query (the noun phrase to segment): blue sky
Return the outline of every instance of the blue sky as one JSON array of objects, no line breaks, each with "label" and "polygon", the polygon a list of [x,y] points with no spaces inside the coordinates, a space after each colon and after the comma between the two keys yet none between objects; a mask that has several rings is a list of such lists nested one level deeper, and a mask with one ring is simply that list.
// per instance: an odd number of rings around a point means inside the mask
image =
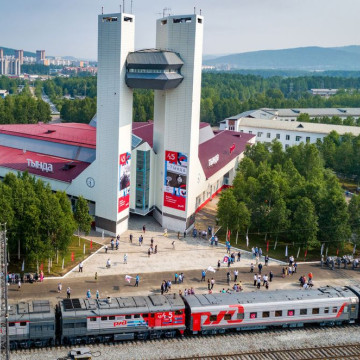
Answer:
[{"label": "blue sky", "polygon": [[[268,49],[275,49],[306,46],[340,46],[360,43],[360,23],[358,19],[360,12],[360,0],[180,0],[133,0],[133,12],[136,17],[136,49],[154,47],[155,37],[155,21],[165,7],[171,8],[172,14],[182,14],[193,13],[194,6],[205,16],[204,54],[223,54]],[[104,5],[104,12],[118,12],[123,0],[0,0],[0,46],[16,48],[33,51],[37,49],[45,49],[47,55],[72,55],[78,57],[96,59],[97,45],[97,16]],[[126,9],[129,13],[131,0],[125,0]]]}]

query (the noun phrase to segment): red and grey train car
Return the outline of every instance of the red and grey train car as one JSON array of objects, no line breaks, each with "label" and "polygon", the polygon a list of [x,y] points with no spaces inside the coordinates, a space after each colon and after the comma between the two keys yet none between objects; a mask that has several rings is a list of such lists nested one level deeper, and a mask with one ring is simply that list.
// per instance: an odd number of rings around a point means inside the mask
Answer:
[{"label": "red and grey train car", "polygon": [[334,287],[326,286],[318,289],[306,290],[291,290],[261,291],[245,293],[192,295],[184,298],[186,304],[187,328],[193,334],[207,334],[222,333],[228,330],[248,330],[263,329],[271,327],[301,327],[307,324],[334,325],[345,323],[353,323],[359,319],[359,301],[360,287]]},{"label": "red and grey train car", "polygon": [[59,334],[62,344],[73,344],[103,342],[125,340],[154,338],[165,337],[174,337],[177,333],[182,334],[185,329],[185,306],[182,298],[178,295],[152,295],[150,296],[119,297],[104,299],[65,299],[59,302],[57,313],[58,314]]}]

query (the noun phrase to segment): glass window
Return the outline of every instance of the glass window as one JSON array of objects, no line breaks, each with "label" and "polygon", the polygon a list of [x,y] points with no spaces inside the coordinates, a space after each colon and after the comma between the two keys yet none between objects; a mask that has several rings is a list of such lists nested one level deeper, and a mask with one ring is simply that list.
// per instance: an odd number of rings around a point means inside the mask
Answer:
[{"label": "glass window", "polygon": [[288,309],[287,316],[294,316],[295,314],[295,310],[289,310]]},{"label": "glass window", "polygon": [[329,313],[329,308],[327,307],[325,308],[324,309],[324,313],[327,314]]},{"label": "glass window", "polygon": [[14,327],[15,325],[15,323],[11,322],[9,323],[9,327]]},{"label": "glass window", "polygon": [[252,131],[249,131],[249,134],[252,134]]},{"label": "glass window", "polygon": [[177,310],[176,312],[175,310],[175,315],[182,315],[183,313],[183,311],[181,310]]},{"label": "glass window", "polygon": [[262,317],[265,318],[271,317],[270,316],[270,312],[269,311],[265,311],[262,313]]},{"label": "glass window", "polygon": [[20,326],[24,327],[25,325],[26,327],[26,322],[20,322]]},{"label": "glass window", "polygon": [[280,139],[280,134],[276,134],[276,139]]},{"label": "glass window", "polygon": [[252,312],[251,314],[250,312],[250,319],[254,319],[257,318],[257,313],[256,312]]},{"label": "glass window", "polygon": [[354,312],[356,311],[356,305],[351,305],[351,311]]},{"label": "glass window", "polygon": [[151,317],[154,318],[154,314],[151,314]]},{"label": "glass window", "polygon": [[103,321],[105,321],[109,318],[105,317],[101,317],[102,322]]},{"label": "glass window", "polygon": [[267,133],[267,138],[270,138],[271,137],[271,133]]},{"label": "glass window", "polygon": [[231,314],[225,314],[224,319],[225,320],[231,320]]},{"label": "glass window", "polygon": [[310,137],[306,137],[306,142],[309,143],[310,141]]},{"label": "glass window", "polygon": [[133,317],[130,315],[125,315],[125,319],[131,319]]},{"label": "glass window", "polygon": [[257,135],[259,137],[261,137],[262,133],[263,132],[258,132]]},{"label": "glass window", "polygon": [[86,328],[86,323],[80,322],[82,323],[76,323],[75,326],[77,328]]},{"label": "glass window", "polygon": [[109,316],[109,320],[115,320],[115,316]]},{"label": "glass window", "polygon": [[135,313],[134,318],[140,318],[140,315],[138,314],[136,314]]},{"label": "glass window", "polygon": [[240,320],[244,319],[244,313],[237,313],[237,319],[239,320],[242,319]]},{"label": "glass window", "polygon": [[217,321],[217,315],[210,315],[210,321]]},{"label": "glass window", "polygon": [[288,149],[289,148],[289,144],[285,144],[285,149]]},{"label": "glass window", "polygon": [[97,321],[97,318],[95,317],[91,317],[93,318],[90,318],[91,323],[92,322]]},{"label": "glass window", "polygon": [[286,135],[286,140],[290,140],[290,135]]},{"label": "glass window", "polygon": [[281,317],[282,315],[282,311],[281,310],[277,310],[276,312],[275,310],[275,317]]},{"label": "glass window", "polygon": [[74,323],[65,323],[67,324],[63,324],[63,328],[74,328]]},{"label": "glass window", "polygon": [[148,314],[142,314],[143,319],[144,318],[148,318]]},{"label": "glass window", "polygon": [[302,136],[296,136],[296,141],[300,141],[301,137]]},{"label": "glass window", "polygon": [[337,307],[333,307],[332,311],[333,313],[337,313],[338,312],[338,308]]},{"label": "glass window", "polygon": [[312,314],[319,314],[319,308],[313,308],[312,310]]},{"label": "glass window", "polygon": [[307,309],[300,309],[300,315],[307,315]]}]

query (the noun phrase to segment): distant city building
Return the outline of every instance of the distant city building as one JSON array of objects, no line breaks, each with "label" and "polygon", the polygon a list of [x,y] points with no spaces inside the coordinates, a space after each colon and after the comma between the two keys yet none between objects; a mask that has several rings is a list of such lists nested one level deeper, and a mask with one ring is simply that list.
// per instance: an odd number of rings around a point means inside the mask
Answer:
[{"label": "distant city building", "polygon": [[1,57],[0,55],[0,75],[11,75],[20,76],[21,72],[21,67],[19,59],[16,59],[12,57],[7,56],[5,57]]},{"label": "distant city building", "polygon": [[15,50],[15,58],[18,59],[19,59],[20,63],[20,65],[22,65],[24,61],[24,51],[22,50]]},{"label": "distant city building", "polygon": [[0,97],[4,99],[8,94],[8,91],[6,90],[1,90],[0,88]]},{"label": "distant city building", "polygon": [[4,49],[0,48],[0,59],[2,59],[4,57],[3,50]]},{"label": "distant city building", "polygon": [[36,62],[39,64],[44,64],[45,60],[46,60],[45,55],[45,50],[36,50]]},{"label": "distant city building", "polygon": [[311,89],[310,92],[313,96],[318,95],[322,97],[329,98],[329,97],[337,94],[338,89]]}]

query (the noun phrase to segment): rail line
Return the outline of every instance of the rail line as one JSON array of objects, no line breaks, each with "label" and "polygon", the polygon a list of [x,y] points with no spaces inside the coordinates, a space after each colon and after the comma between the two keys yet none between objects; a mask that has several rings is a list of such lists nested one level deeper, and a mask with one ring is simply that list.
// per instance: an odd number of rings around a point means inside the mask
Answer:
[{"label": "rail line", "polygon": [[212,355],[200,356],[184,357],[172,358],[167,360],[189,360],[193,359],[200,360],[272,360],[346,360],[356,360],[360,358],[360,343],[354,344],[338,345],[321,347],[301,348],[297,348],[282,350],[269,350],[246,352],[225,354],[221,355]]}]

